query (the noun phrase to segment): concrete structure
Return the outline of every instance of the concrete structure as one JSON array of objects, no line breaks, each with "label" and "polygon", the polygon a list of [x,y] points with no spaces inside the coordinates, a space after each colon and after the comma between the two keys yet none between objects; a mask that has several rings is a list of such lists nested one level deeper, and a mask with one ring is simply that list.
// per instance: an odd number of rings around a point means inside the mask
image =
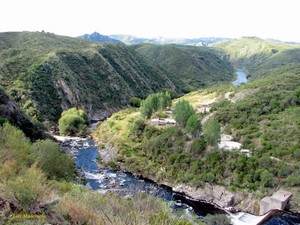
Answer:
[{"label": "concrete structure", "polygon": [[171,125],[175,125],[176,123],[177,122],[173,119],[168,118],[164,119],[154,118],[156,119],[151,119],[150,122],[150,124],[156,126]]},{"label": "concrete structure", "polygon": [[248,157],[252,157],[252,152],[250,150],[246,149],[241,149],[240,152],[240,154],[243,154],[247,156]]},{"label": "concrete structure", "polygon": [[266,213],[271,210],[276,209],[282,210],[286,207],[289,200],[292,195],[292,193],[286,191],[281,189],[275,193],[270,197],[266,197],[261,200],[260,205],[260,215],[262,215]]}]

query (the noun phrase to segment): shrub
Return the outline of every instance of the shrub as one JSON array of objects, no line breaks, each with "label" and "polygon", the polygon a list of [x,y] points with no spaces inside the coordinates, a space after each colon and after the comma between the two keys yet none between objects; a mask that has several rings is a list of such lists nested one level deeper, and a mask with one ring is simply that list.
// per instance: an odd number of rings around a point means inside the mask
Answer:
[{"label": "shrub", "polygon": [[6,122],[7,122],[9,121],[5,118],[1,116],[0,117],[0,127],[2,125]]},{"label": "shrub", "polygon": [[300,177],[296,176],[290,176],[287,178],[287,182],[289,186],[300,186]]},{"label": "shrub", "polygon": [[212,215],[211,214],[207,215],[204,219],[204,222],[208,225],[229,225],[231,224],[231,220],[225,215],[221,214]]},{"label": "shrub", "polygon": [[61,152],[58,144],[51,140],[43,140],[35,142],[32,146],[32,154],[34,159],[37,163],[40,168],[44,171],[48,178],[61,180],[59,179],[73,179],[75,175],[75,169],[73,160],[65,154]]},{"label": "shrub", "polygon": [[7,199],[11,202],[17,202],[17,204],[20,208],[18,209],[25,212],[29,212],[34,209],[35,209],[38,204],[47,200],[50,195],[51,191],[48,187],[46,183],[46,178],[40,169],[38,169],[35,165],[30,168],[26,170],[23,174],[18,175],[15,179],[12,179],[4,183],[2,187],[1,186],[2,191]]},{"label": "shrub", "polygon": [[30,141],[21,130],[13,126],[8,123],[4,123],[2,127],[0,127],[0,163],[13,159],[16,160],[16,166],[29,165],[32,163],[29,156],[30,152],[31,145]]},{"label": "shrub", "polygon": [[86,133],[87,117],[86,113],[82,110],[78,110],[74,108],[64,111],[61,115],[61,117],[58,122],[59,126],[59,130],[61,135],[77,135],[81,136],[85,134]]},{"label": "shrub", "polygon": [[146,124],[144,120],[142,119],[138,119],[134,121],[131,125],[129,129],[129,135],[132,139],[136,139],[141,137],[146,126]]},{"label": "shrub", "polygon": [[131,98],[130,98],[129,102],[132,107],[134,107],[139,108],[141,105],[141,101],[143,101],[139,98],[137,97],[133,97]]},{"label": "shrub", "polygon": [[194,154],[199,154],[203,153],[206,147],[206,143],[204,138],[196,138],[198,139],[194,139],[191,145],[191,152]]},{"label": "shrub", "polygon": [[267,170],[263,170],[265,171],[262,171],[261,175],[260,173],[261,185],[264,187],[272,187],[274,185],[274,181],[273,174],[267,171]]}]

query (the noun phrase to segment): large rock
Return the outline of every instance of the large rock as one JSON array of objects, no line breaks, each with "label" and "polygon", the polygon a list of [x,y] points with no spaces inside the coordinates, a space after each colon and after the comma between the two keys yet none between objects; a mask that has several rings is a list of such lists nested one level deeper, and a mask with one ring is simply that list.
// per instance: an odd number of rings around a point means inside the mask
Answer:
[{"label": "large rock", "polygon": [[195,200],[203,200],[207,202],[215,205],[222,208],[233,208],[239,211],[248,212],[254,214],[258,214],[257,201],[253,195],[248,193],[234,192],[229,191],[229,190],[222,186],[216,185],[211,185],[206,183],[204,187],[202,188],[191,187],[191,186],[180,184],[174,186],[173,191],[177,192],[182,193]]}]

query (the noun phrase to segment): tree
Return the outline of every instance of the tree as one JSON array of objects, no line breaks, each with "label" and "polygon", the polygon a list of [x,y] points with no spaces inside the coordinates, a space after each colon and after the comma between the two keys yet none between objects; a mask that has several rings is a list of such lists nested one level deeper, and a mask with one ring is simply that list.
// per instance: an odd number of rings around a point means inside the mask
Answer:
[{"label": "tree", "polygon": [[201,127],[200,123],[197,118],[195,114],[194,114],[190,116],[186,124],[185,129],[186,132],[192,134],[193,136],[200,132],[201,131]]},{"label": "tree", "polygon": [[171,96],[169,92],[162,92],[158,93],[160,105],[160,109],[166,109],[166,108],[171,106],[172,101]]},{"label": "tree", "polygon": [[219,143],[220,139],[220,126],[218,122],[216,120],[212,119],[208,119],[204,125],[203,126],[203,134],[205,139],[208,144],[213,145],[217,145]]},{"label": "tree", "polygon": [[164,110],[166,107],[171,106],[171,97],[169,93],[168,92],[162,93],[164,92],[159,92],[161,93],[151,94],[141,103],[140,111],[141,113],[144,118],[149,119],[152,115],[153,113],[158,111],[159,110]]},{"label": "tree", "polygon": [[147,118],[145,119],[149,119],[151,117],[153,112],[153,108],[149,99],[147,97],[145,100],[141,102],[140,112],[141,112],[142,117]]},{"label": "tree", "polygon": [[74,108],[64,111],[61,115],[61,117],[58,122],[59,126],[59,130],[61,135],[83,135],[86,133],[87,121],[87,117],[86,113],[82,110],[78,110]]},{"label": "tree", "polygon": [[180,100],[175,106],[174,111],[176,123],[177,122],[181,128],[185,128],[186,125],[188,120],[191,116],[195,114],[195,111],[192,106],[188,102],[184,100]]}]

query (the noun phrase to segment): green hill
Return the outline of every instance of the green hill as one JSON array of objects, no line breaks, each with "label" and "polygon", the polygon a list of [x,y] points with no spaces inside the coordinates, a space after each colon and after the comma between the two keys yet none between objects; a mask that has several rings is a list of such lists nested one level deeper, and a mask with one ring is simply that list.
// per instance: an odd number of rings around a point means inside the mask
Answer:
[{"label": "green hill", "polygon": [[41,119],[57,120],[62,110],[74,106],[83,107],[92,119],[100,119],[127,105],[130,97],[135,96],[144,97],[153,92],[165,88],[175,89],[176,88],[161,69],[152,66],[141,56],[124,45],[100,44],[74,38],[59,36],[50,33],[28,32],[20,33],[0,33],[0,70],[1,84],[14,99],[19,104],[32,116]]},{"label": "green hill", "polygon": [[134,96],[144,98],[149,94],[166,88],[181,92],[185,90],[189,91],[193,87],[200,87],[223,81],[231,80],[232,69],[228,62],[220,59],[213,50],[206,48],[178,47],[173,46],[155,47],[159,51],[167,52],[163,59],[142,56],[142,46],[133,48],[128,47],[122,44],[109,44],[99,43],[41,32],[12,32],[10,33],[0,33],[0,83],[8,93],[30,116],[39,120],[46,120],[55,121],[59,118],[61,111],[74,106],[84,109],[88,114],[90,119],[96,120],[105,118],[114,112],[129,105],[129,99]]},{"label": "green hill", "polygon": [[150,60],[160,65],[168,72],[168,76],[171,81],[177,85],[186,89],[195,89],[205,87],[214,84],[233,80],[232,79],[233,69],[228,61],[219,57],[214,49],[206,47],[185,46],[175,45],[164,45],[144,44],[132,46],[135,50],[146,57]]},{"label": "green hill", "polygon": [[261,77],[265,75],[272,74],[269,70],[285,67],[292,67],[296,66],[300,61],[300,45],[275,42],[265,40],[255,37],[244,37],[244,38],[222,42],[214,45],[215,48],[227,55],[230,61],[235,65],[244,67],[249,75],[253,77]]},{"label": "green hill", "polygon": [[[119,162],[119,166],[163,183],[165,182],[174,186],[184,183],[196,187],[203,187],[206,183],[225,186],[229,190],[246,190],[260,200],[264,196],[268,195],[279,188],[287,189],[294,194],[290,205],[293,210],[299,208],[300,196],[298,191],[300,184],[300,169],[299,165],[300,155],[300,144],[299,140],[300,130],[300,67],[299,46],[267,42],[256,38],[244,38],[239,41],[232,42],[233,47],[228,50],[227,55],[233,63],[246,68],[254,78],[249,82],[237,87],[225,85],[200,90],[186,95],[181,98],[189,101],[194,108],[199,109],[208,102],[213,102],[210,113],[199,110],[197,117],[203,124],[203,133],[197,137],[191,136],[177,126],[172,127],[156,126],[146,120],[143,124],[139,119],[139,112],[132,110],[122,111],[114,115],[105,122],[94,132],[94,136],[100,143],[115,146],[116,156],[114,160]],[[241,148],[249,150],[251,155],[247,156],[238,150],[227,151],[216,146],[210,146],[205,138],[204,125],[208,115],[221,126],[223,134],[231,135],[234,141],[241,143]],[[248,210],[252,207],[252,213],[256,208],[251,206]],[[226,49],[218,49],[224,53]],[[245,43],[252,43],[246,47]],[[180,101],[174,99],[174,103]]]}]

